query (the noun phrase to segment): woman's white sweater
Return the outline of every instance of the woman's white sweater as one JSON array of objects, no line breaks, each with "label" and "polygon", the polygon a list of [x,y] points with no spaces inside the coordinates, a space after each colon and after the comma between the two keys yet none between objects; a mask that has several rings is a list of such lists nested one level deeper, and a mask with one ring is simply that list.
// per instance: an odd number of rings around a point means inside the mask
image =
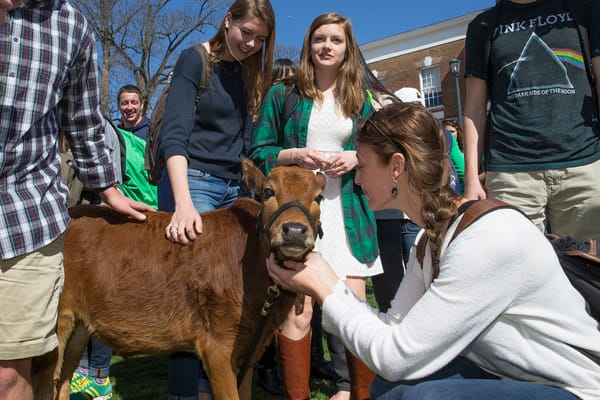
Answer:
[{"label": "woman's white sweater", "polygon": [[422,269],[412,251],[407,272],[387,314],[381,314],[356,298],[340,280],[333,291],[325,300],[323,306],[323,327],[341,338],[347,347],[383,378],[392,381],[418,379],[435,372],[459,355],[466,357],[488,372],[509,379],[537,382],[562,387],[585,400],[600,399],[600,333],[597,322],[586,313],[584,299],[569,283],[550,244],[531,222],[515,210],[503,209],[485,215],[461,233],[448,245],[460,218],[448,229],[442,248],[439,276],[432,282],[430,253],[428,248]]}]

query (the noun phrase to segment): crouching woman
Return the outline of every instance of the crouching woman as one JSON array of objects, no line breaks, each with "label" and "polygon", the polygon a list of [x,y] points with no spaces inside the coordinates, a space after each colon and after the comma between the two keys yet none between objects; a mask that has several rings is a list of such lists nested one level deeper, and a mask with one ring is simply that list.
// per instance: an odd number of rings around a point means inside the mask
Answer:
[{"label": "crouching woman", "polygon": [[586,312],[584,299],[569,283],[549,242],[528,219],[514,209],[499,209],[483,216],[450,241],[462,216],[459,211],[467,201],[448,189],[448,165],[443,137],[438,121],[422,107],[392,103],[369,118],[358,135],[356,184],[361,185],[373,210],[397,208],[423,228],[428,240],[422,266],[413,250],[406,274],[388,312],[383,315],[356,298],[317,253],[311,253],[304,263],[286,262],[282,269],[270,258],[266,263],[273,279],[286,288],[308,294],[322,304],[324,328],[341,338],[345,345],[378,375],[371,387],[372,399],[432,399],[591,400],[600,398],[600,335],[597,322]]}]

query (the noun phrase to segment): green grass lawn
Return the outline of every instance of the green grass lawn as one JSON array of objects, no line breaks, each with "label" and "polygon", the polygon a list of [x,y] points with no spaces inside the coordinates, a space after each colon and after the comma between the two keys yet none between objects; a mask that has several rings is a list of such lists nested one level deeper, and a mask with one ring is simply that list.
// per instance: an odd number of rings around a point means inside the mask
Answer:
[{"label": "green grass lawn", "polygon": [[[113,400],[162,400],[167,398],[167,357],[138,356],[125,359],[119,356],[113,356],[110,371],[110,377],[113,387]],[[320,400],[326,400],[337,391],[332,381],[312,379],[310,384],[311,390],[311,399]],[[281,397],[271,395],[254,384],[252,399],[257,400],[270,400],[281,399]],[[370,304],[375,305],[370,279],[367,283],[367,298]],[[325,342],[324,341],[325,358],[330,359]]]}]

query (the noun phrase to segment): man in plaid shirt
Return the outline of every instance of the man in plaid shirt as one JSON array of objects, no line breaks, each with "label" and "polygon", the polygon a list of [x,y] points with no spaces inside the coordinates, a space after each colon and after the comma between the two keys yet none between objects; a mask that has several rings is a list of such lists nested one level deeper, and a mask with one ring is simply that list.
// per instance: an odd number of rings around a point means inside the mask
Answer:
[{"label": "man in plaid shirt", "polygon": [[145,218],[141,211],[152,210],[148,206],[126,198],[115,187],[117,180],[105,145],[99,101],[95,40],[86,19],[64,0],[0,0],[0,308],[0,392],[2,399],[27,400],[33,398],[31,383],[31,358],[51,352],[57,345],[55,331],[58,302],[63,283],[62,255],[64,231],[69,221],[66,204],[67,190],[60,177],[60,160],[57,142],[60,131],[64,132],[80,171],[80,178],[86,187],[98,190],[103,201],[119,212],[141,220]]}]

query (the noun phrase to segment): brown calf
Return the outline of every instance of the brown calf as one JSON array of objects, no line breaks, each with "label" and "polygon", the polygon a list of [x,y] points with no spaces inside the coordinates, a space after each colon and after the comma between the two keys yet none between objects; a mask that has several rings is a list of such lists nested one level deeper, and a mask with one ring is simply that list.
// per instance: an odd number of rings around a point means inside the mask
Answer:
[{"label": "brown calf", "polygon": [[[66,233],[64,254],[65,284],[59,307],[58,326],[59,346],[53,388],[40,384],[35,399],[69,399],[69,380],[78,363],[87,341],[92,334],[120,355],[145,354],[157,355],[183,351],[196,352],[203,361],[216,399],[251,398],[251,373],[246,373],[238,395],[236,377],[261,317],[260,313],[268,287],[272,284],[265,267],[265,260],[272,250],[279,259],[301,259],[313,248],[320,212],[318,204],[325,182],[324,176],[296,167],[276,167],[267,179],[250,161],[245,161],[243,165],[244,183],[262,198],[262,204],[248,198],[240,198],[231,207],[202,214],[203,234],[185,247],[165,239],[164,230],[171,218],[170,213],[159,212],[149,213],[145,223],[135,222],[104,207],[90,206],[74,209],[74,218]],[[250,366],[256,362],[276,329],[284,320],[295,299],[293,293],[283,292],[267,316],[265,328],[250,361]]]}]

